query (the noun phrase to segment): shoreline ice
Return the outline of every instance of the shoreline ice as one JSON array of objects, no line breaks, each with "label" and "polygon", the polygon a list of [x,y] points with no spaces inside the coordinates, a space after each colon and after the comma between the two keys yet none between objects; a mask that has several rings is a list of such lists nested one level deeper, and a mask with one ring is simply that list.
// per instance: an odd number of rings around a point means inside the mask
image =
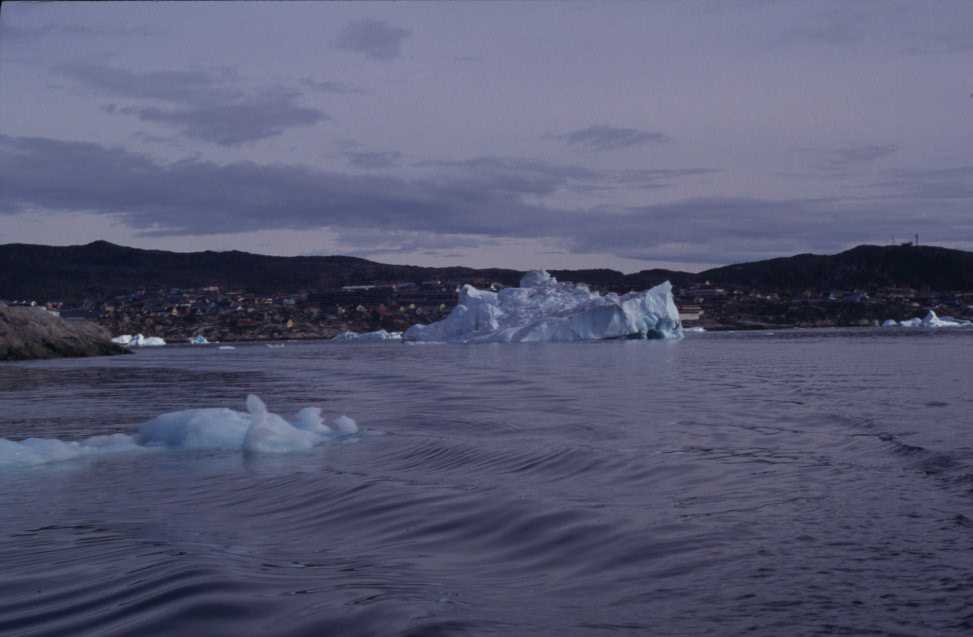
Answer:
[{"label": "shoreline ice", "polygon": [[545,270],[526,273],[517,287],[506,288],[496,292],[481,290],[467,284],[461,288],[459,302],[445,319],[426,325],[413,325],[403,334],[403,340],[415,342],[498,343],[533,342],[571,342],[608,339],[647,338],[677,339],[683,337],[683,330],[668,281],[647,290],[620,295],[612,293],[603,296],[582,284],[559,282]]},{"label": "shoreline ice", "polygon": [[973,321],[958,319],[951,317],[939,317],[933,310],[929,310],[925,317],[921,318],[915,318],[899,321],[888,319],[882,323],[882,327],[932,328],[965,327],[973,327]]},{"label": "shoreline ice", "polygon": [[78,441],[68,441],[52,438],[28,438],[19,442],[0,437],[0,468],[12,466],[31,466],[120,452],[168,449],[218,450],[238,450],[247,453],[283,453],[308,450],[324,442],[354,435],[360,432],[357,423],[344,414],[326,422],[319,407],[305,407],[289,420],[268,410],[265,404],[257,395],[247,396],[245,412],[224,408],[191,409],[165,413],[141,424],[135,433],[92,436]]},{"label": "shoreline ice", "polygon": [[111,342],[121,345],[132,347],[152,347],[165,346],[167,343],[162,337],[146,337],[141,334],[131,335],[125,334],[111,338]]},{"label": "shoreline ice", "polygon": [[383,329],[370,332],[364,332],[344,331],[332,338],[331,342],[345,343],[350,342],[397,342],[402,340],[403,336],[402,332],[389,332]]}]

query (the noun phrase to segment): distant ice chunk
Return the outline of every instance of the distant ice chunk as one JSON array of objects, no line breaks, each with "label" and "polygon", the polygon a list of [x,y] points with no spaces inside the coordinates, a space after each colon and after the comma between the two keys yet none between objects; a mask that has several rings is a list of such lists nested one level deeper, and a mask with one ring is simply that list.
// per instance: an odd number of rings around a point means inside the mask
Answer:
[{"label": "distant ice chunk", "polygon": [[692,327],[684,328],[684,333],[705,333],[706,329],[700,326],[696,326]]},{"label": "distant ice chunk", "polygon": [[933,310],[929,310],[923,318],[916,318],[908,319],[898,322],[891,319],[887,320],[883,323],[883,327],[892,327],[897,326],[915,328],[938,328],[961,327],[973,327],[973,321],[966,320],[945,316],[940,318]]},{"label": "distant ice chunk", "polygon": [[332,339],[333,342],[374,342],[401,341],[403,336],[401,332],[390,332],[383,329],[375,331],[360,333],[352,331],[343,331]]},{"label": "distant ice chunk", "polygon": [[669,282],[665,282],[649,290],[622,295],[593,293],[587,286],[559,282],[546,271],[533,271],[523,276],[519,287],[503,289],[496,293],[465,285],[461,290],[458,304],[445,319],[428,325],[413,325],[402,336],[407,341],[479,343],[498,342],[565,342],[628,338],[682,338],[683,332]]},{"label": "distant ice chunk", "polygon": [[210,343],[203,335],[198,335],[190,339],[189,338],[189,343],[195,345],[205,345]]},{"label": "distant ice chunk", "polygon": [[134,347],[143,347],[166,346],[166,341],[160,337],[146,337],[142,334],[130,335],[124,334],[111,339],[113,343]]},{"label": "distant ice chunk", "polygon": [[246,398],[246,412],[225,408],[190,409],[166,413],[142,424],[134,435],[119,434],[92,437],[79,441],[31,438],[21,441],[14,441],[0,438],[0,468],[7,466],[29,466],[115,452],[157,449],[235,450],[256,453],[278,453],[308,450],[326,441],[343,438],[360,432],[354,420],[344,415],[336,417],[329,427],[319,407],[305,407],[289,420],[268,410],[263,401],[254,394]]}]

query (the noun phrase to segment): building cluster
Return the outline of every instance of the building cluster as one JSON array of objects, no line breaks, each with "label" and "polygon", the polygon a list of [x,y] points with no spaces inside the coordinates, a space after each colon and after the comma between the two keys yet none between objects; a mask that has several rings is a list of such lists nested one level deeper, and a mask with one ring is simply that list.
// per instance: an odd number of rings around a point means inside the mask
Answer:
[{"label": "building cluster", "polygon": [[675,290],[675,299],[685,324],[689,326],[697,325],[710,329],[740,329],[770,327],[826,327],[875,326],[888,319],[901,320],[922,316],[930,309],[940,315],[968,319],[973,318],[973,292],[946,292],[889,287],[870,290],[805,290],[794,292],[783,292],[736,288],[724,288],[708,285]]},{"label": "building cluster", "polygon": [[150,334],[177,343],[200,335],[211,341],[264,340],[329,338],[343,331],[403,330],[414,323],[435,321],[445,316],[456,302],[458,282],[431,280],[420,284],[409,282],[386,282],[311,292],[261,294],[239,290],[226,290],[213,286],[200,288],[144,289],[104,299],[89,299],[73,307],[54,301],[42,305],[66,319],[86,319],[96,321],[115,334]]},{"label": "building cluster", "polygon": [[[435,322],[447,315],[457,301],[457,290],[466,282],[481,288],[500,289],[501,284],[480,279],[471,281],[378,282],[324,290],[266,294],[209,287],[186,289],[143,289],[109,298],[90,298],[77,305],[29,300],[0,300],[0,305],[39,305],[66,319],[82,318],[96,321],[115,334],[150,334],[177,343],[200,335],[211,341],[268,340],[330,338],[343,331],[403,331],[413,324]],[[780,292],[715,286],[707,283],[694,287],[674,288],[674,295],[684,325],[718,329],[742,329],[768,327],[807,327],[872,326],[888,319],[902,320],[920,316],[931,309],[941,316],[973,319],[973,292],[941,292],[900,288],[883,288],[869,291],[847,290]]]}]

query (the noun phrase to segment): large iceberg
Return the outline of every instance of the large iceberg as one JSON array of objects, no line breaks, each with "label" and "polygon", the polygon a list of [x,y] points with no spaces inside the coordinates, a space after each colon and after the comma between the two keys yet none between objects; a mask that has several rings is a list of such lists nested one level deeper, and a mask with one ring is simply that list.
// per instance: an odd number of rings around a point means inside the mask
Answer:
[{"label": "large iceberg", "polygon": [[586,285],[559,282],[544,270],[526,273],[520,282],[520,286],[503,289],[496,293],[465,285],[461,290],[458,304],[445,319],[428,325],[413,325],[403,335],[405,341],[478,343],[499,342],[563,342],[631,338],[682,338],[683,331],[669,281],[648,290],[621,295],[592,292]]},{"label": "large iceberg", "polygon": [[0,467],[34,465],[125,451],[144,451],[154,449],[203,449],[240,450],[253,453],[277,453],[307,450],[328,440],[346,437],[358,433],[359,429],[355,421],[347,416],[339,416],[327,424],[319,407],[305,407],[288,420],[269,411],[263,401],[255,395],[248,395],[245,412],[224,408],[192,409],[166,413],[140,425],[137,433],[96,436],[78,441],[33,438],[17,441],[0,438]]}]

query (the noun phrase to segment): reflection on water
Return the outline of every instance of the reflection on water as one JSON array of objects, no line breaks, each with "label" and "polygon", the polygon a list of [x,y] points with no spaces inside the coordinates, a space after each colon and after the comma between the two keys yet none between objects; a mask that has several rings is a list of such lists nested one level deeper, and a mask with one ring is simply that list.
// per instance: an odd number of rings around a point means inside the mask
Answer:
[{"label": "reflection on water", "polygon": [[573,345],[447,346],[288,344],[286,349],[240,346],[235,351],[187,347],[139,352],[137,356],[0,366],[0,438],[38,436],[71,439],[130,430],[140,422],[175,409],[224,406],[242,410],[246,393],[259,393],[277,413],[319,403],[330,416],[346,412],[367,430],[362,437],[285,455],[209,451],[137,452],[0,472],[0,634],[50,635],[195,634],[221,635],[420,634],[968,634],[973,626],[973,428],[972,333],[894,333],[834,331],[692,336],[681,342],[627,342]]}]

